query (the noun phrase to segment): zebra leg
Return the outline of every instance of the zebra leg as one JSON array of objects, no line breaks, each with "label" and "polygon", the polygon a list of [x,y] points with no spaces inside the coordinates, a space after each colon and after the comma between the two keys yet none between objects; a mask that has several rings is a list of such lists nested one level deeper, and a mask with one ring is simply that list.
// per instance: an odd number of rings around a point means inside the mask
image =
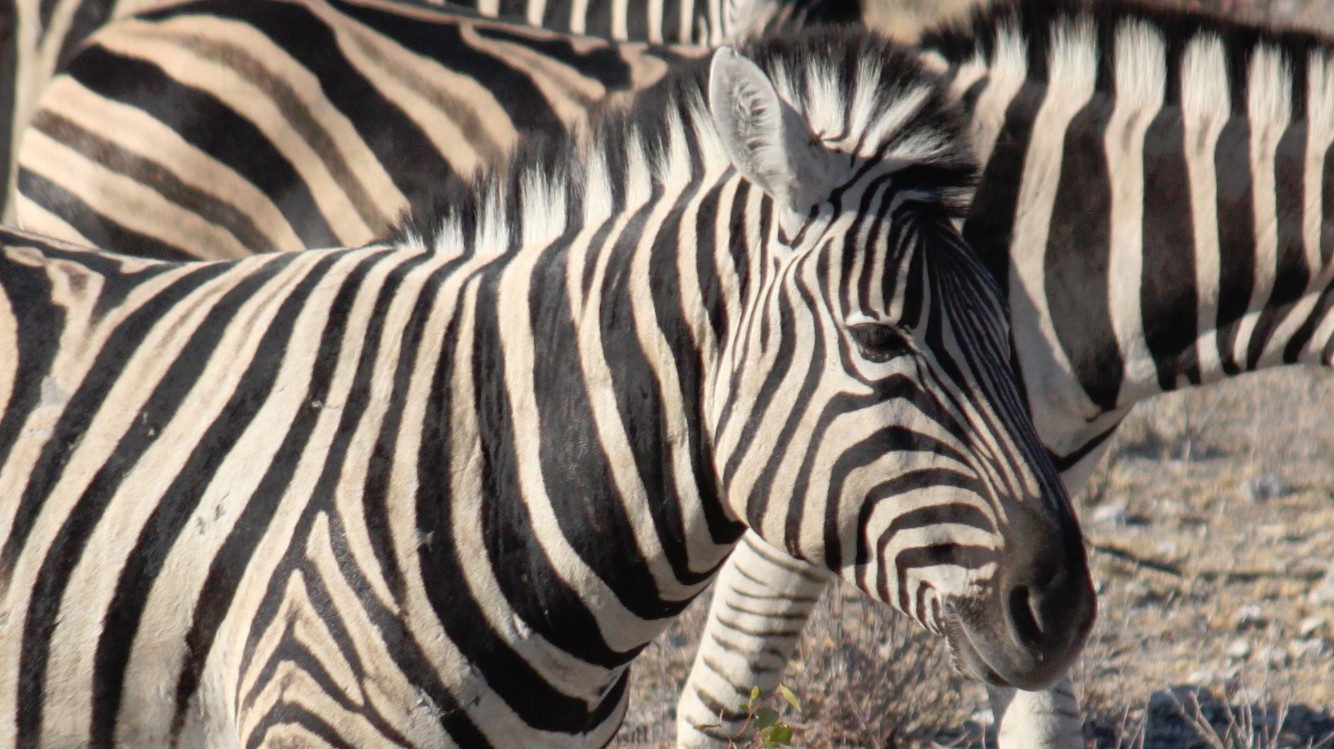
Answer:
[{"label": "zebra leg", "polygon": [[997,728],[997,749],[1082,749],[1084,745],[1081,714],[1070,677],[1067,676],[1047,690],[1030,692],[1001,687],[988,687],[988,693]]},{"label": "zebra leg", "polygon": [[738,708],[748,698],[751,686],[758,686],[765,695],[775,690],[786,663],[796,645],[805,624],[831,577],[830,573],[796,561],[773,549],[752,533],[745,534],[714,583],[714,596],[697,655],[677,708],[677,746],[692,749],[717,749],[728,746],[728,739],[739,734],[745,718]]}]

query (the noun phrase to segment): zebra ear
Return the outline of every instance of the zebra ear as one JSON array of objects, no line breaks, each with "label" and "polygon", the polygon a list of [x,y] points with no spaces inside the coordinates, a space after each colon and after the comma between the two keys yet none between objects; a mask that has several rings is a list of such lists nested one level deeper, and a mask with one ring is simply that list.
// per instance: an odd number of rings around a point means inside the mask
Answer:
[{"label": "zebra ear", "polygon": [[827,197],[832,188],[821,157],[823,150],[812,146],[817,143],[800,114],[780,97],[772,82],[756,64],[728,47],[721,47],[714,54],[710,68],[709,103],[714,122],[731,159],[740,174],[775,199],[780,209],[780,222],[790,237],[818,202]]}]

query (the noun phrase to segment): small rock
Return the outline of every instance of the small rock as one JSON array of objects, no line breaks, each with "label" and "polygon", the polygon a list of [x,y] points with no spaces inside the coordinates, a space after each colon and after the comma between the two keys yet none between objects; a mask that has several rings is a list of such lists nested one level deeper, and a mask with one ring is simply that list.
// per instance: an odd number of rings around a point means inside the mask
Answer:
[{"label": "small rock", "polygon": [[1303,637],[1308,638],[1323,630],[1326,624],[1326,620],[1322,617],[1318,616],[1308,616],[1301,621],[1298,626],[1298,634]]},{"label": "small rock", "polygon": [[1322,579],[1308,595],[1308,600],[1315,604],[1334,604],[1334,567],[1331,567],[1326,573]]},{"label": "small rock", "polygon": [[1105,504],[1096,508],[1093,512],[1091,518],[1094,524],[1118,527],[1123,527],[1127,524],[1128,518],[1128,514],[1125,508],[1114,504]]},{"label": "small rock", "polygon": [[994,717],[991,710],[988,708],[979,710],[971,714],[970,719],[975,723],[982,726],[990,726],[994,721]]},{"label": "small rock", "polygon": [[1264,609],[1258,605],[1246,605],[1235,611],[1230,620],[1232,627],[1237,630],[1243,630],[1259,628],[1263,627],[1267,622]]},{"label": "small rock", "polygon": [[1252,646],[1248,639],[1242,638],[1238,638],[1229,645],[1226,650],[1226,655],[1230,658],[1238,660],[1247,658],[1252,651]]},{"label": "small rock", "polygon": [[1233,694],[1230,701],[1235,705],[1264,705],[1266,697],[1264,691],[1253,687],[1240,687]]},{"label": "small rock", "polygon": [[1305,658],[1310,658],[1314,659],[1322,654],[1325,648],[1325,641],[1319,638],[1306,638],[1291,641],[1288,645],[1288,651],[1291,657],[1295,660],[1299,660]]},{"label": "small rock", "polygon": [[1260,651],[1256,660],[1263,663],[1267,663],[1276,667],[1285,667],[1291,664],[1292,658],[1287,649],[1276,646],[1271,647],[1267,647]]},{"label": "small rock", "polygon": [[1282,497],[1290,492],[1282,477],[1276,474],[1266,473],[1254,477],[1244,482],[1242,487],[1243,491],[1253,502],[1264,502]]},{"label": "small rock", "polygon": [[1175,685],[1166,690],[1161,690],[1151,693],[1148,702],[1148,709],[1152,712],[1175,711],[1180,706],[1188,705],[1198,701],[1203,702],[1209,699],[1209,690],[1189,685]]}]

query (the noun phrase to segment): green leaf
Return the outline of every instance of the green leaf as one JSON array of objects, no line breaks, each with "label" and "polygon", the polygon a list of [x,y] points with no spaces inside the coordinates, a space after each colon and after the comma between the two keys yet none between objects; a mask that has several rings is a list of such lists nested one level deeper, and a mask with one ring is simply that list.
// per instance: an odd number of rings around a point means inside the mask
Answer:
[{"label": "green leaf", "polygon": [[797,712],[801,712],[801,706],[796,696],[786,685],[780,684],[778,688],[781,695]]},{"label": "green leaf", "polygon": [[768,738],[774,745],[790,745],[793,737],[793,729],[786,723],[779,723],[772,728],[769,733]]},{"label": "green leaf", "polygon": [[750,693],[750,699],[753,701],[760,697],[760,690],[758,686],[752,686]]},{"label": "green leaf", "polygon": [[778,712],[772,708],[764,707],[756,710],[754,725],[757,729],[763,729],[774,725],[778,722],[779,716]]}]

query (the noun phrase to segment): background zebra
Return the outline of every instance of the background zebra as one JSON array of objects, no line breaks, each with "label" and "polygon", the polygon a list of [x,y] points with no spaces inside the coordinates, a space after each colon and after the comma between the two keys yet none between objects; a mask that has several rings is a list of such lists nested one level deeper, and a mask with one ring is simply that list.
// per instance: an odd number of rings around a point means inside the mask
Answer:
[{"label": "background zebra", "polygon": [[15,216],[12,202],[14,157],[33,106],[46,83],[73,55],[80,41],[112,18],[123,16],[150,5],[156,0],[10,0],[0,4],[0,162],[6,170],[0,189],[0,219],[12,224]]},{"label": "background zebra", "polygon": [[[164,9],[111,27],[97,35],[42,99],[56,104],[36,112],[20,158],[21,224],[43,233],[102,246],[132,246],[154,257],[186,258],[205,246],[212,257],[234,257],[265,250],[360,244],[383,235],[414,198],[423,199],[440,180],[497,160],[525,132],[557,133],[610,95],[645,87],[658,80],[674,61],[702,53],[694,48],[669,49],[566,37],[545,31],[420,8],[394,11],[346,2],[311,0],[293,3],[208,2]],[[56,160],[75,172],[46,170]]]},{"label": "background zebra", "polygon": [[[1156,196],[1137,220],[1134,206],[1148,179],[1157,185],[1185,172],[1185,155],[1172,153],[1173,101],[1164,106],[1139,98],[1107,98],[1111,90],[1126,90],[1116,77],[1133,74],[1137,94],[1193,98],[1195,121],[1221,126],[1213,116],[1230,116],[1230,140],[1216,148],[1223,171],[1212,178],[1225,187],[1247,185],[1260,172],[1232,157],[1241,130],[1296,133],[1312,122],[1306,141],[1314,159],[1329,148],[1320,95],[1329,46],[1323,40],[1296,35],[1266,37],[1254,29],[1192,17],[1146,14],[1130,6],[1106,4],[1088,29],[1055,23],[1073,7],[1030,3],[980,16],[956,30],[928,35],[935,63],[948,70],[973,119],[974,139],[989,161],[984,177],[985,192],[965,230],[1009,289],[1010,309],[1031,333],[1015,336],[1028,394],[1049,449],[1061,456],[1067,483],[1081,486],[1123,413],[1135,402],[1181,384],[1201,384],[1218,377],[1290,361],[1324,360],[1327,263],[1308,252],[1310,263],[1274,262],[1276,248],[1289,258],[1295,236],[1308,247],[1328,247],[1328,241],[1309,232],[1325,221],[1323,181],[1305,193],[1310,205],[1274,212],[1287,217],[1284,242],[1258,236],[1245,221],[1264,206],[1222,207],[1212,220],[1221,239],[1195,238],[1175,218],[1209,223],[1209,215],[1190,206],[1209,204],[1210,178],[1196,178],[1190,190]],[[704,686],[678,714],[687,724],[735,706],[734,690],[773,682],[785,658],[759,655],[779,651],[763,638],[751,640],[729,633],[735,650],[707,647],[700,653],[694,684]],[[1014,746],[1075,741],[1080,731],[1068,685],[1060,692],[1040,698],[1021,694],[1022,709],[1000,710],[1002,741]],[[69,98],[62,111],[92,113],[87,120],[97,126],[137,97],[134,81],[115,78],[121,67],[98,64],[75,72],[86,89],[115,91],[121,100]],[[94,195],[108,168],[83,156],[100,157],[96,141],[76,131],[68,154],[33,173],[81,176],[74,182]],[[1193,77],[1182,75],[1186,41],[1200,25],[1218,32],[1226,71],[1205,67]],[[1263,98],[1263,92],[1280,89],[1274,67],[1251,70],[1247,61],[1258,47],[1260,59],[1284,61],[1306,88],[1288,99],[1297,117]],[[1255,262],[1226,262],[1228,271],[1273,267],[1273,275],[1250,271],[1217,275],[1157,272],[1161,269],[1190,267],[1194,257],[1222,256],[1255,257]],[[1230,354],[1207,355],[1203,371],[1171,359],[1175,350],[1188,359],[1196,350],[1178,348],[1200,337],[1225,342]],[[171,230],[179,219],[123,206],[107,210],[116,220],[145,221],[148,235]],[[1107,126],[1129,124],[1126,105],[1153,112],[1127,132],[1131,149],[1108,149]],[[806,609],[791,611],[776,603],[785,616],[758,624],[771,631],[792,633],[776,640],[790,650]],[[155,137],[140,150],[178,175],[190,161],[162,146],[171,138]],[[1121,231],[1101,245],[1074,241],[1098,236],[1097,226],[1071,205],[1102,218],[1104,231],[1139,223],[1146,228],[1141,236]],[[1054,63],[1088,99],[1046,97]],[[789,584],[812,600],[822,585],[769,571],[758,574],[778,591]],[[1146,43],[1145,68],[1119,65],[1118,46]],[[500,51],[496,59],[462,68],[439,56],[431,62],[456,70],[484,70],[508,64]],[[1196,328],[1179,324],[1192,317],[1198,300],[1233,299],[1213,314],[1201,304]],[[1109,282],[1113,248],[1120,268],[1140,267],[1140,277]],[[207,142],[208,123],[186,123],[181,141]],[[587,56],[574,62],[591,77],[608,57]],[[1140,163],[1132,151],[1140,141],[1157,144]],[[1132,312],[1140,299],[1139,320],[1107,317],[1113,310]],[[1158,38],[1172,39],[1173,54],[1153,53]],[[573,89],[569,76],[538,86],[549,95],[562,80]],[[1290,136],[1261,138],[1260,144],[1294,143]],[[160,69],[170,69],[165,59],[138,52]],[[512,30],[484,32],[514,40],[524,32]],[[708,674],[709,662],[733,670],[721,676]],[[1258,181],[1251,195],[1276,192]],[[1085,61],[1085,68],[1071,72],[1069,60]],[[65,88],[56,88],[50,101],[62,102]],[[1200,110],[1205,100],[1230,106]],[[124,41],[100,42],[132,48],[128,33]],[[621,57],[641,48],[618,46]],[[723,575],[722,591],[738,579]],[[95,214],[66,213],[103,222]],[[1135,18],[1141,25],[1115,31]],[[376,28],[406,31],[386,22]],[[193,28],[207,28],[207,19],[198,19]],[[541,53],[536,41],[526,54]],[[1068,145],[1066,132],[1080,133]],[[1150,363],[1146,351],[1163,359]],[[108,129],[107,138],[126,137]],[[759,595],[752,587],[737,594]],[[238,152],[254,146],[235,143]]]},{"label": "background zebra", "polygon": [[[752,35],[771,22],[812,12],[852,20],[859,9],[851,2],[837,14],[830,7],[834,3],[811,0],[597,0],[472,0],[468,2],[445,2],[441,0],[378,0],[380,4],[405,12],[428,5],[490,17],[503,17],[554,30],[617,40],[716,46],[727,40]],[[0,4],[0,161],[9,169],[0,190],[0,219],[13,223],[14,156],[36,100],[54,74],[62,70],[86,37],[108,22],[160,4],[163,0],[16,0]]]},{"label": "background zebra", "polygon": [[935,80],[882,40],[841,32],[758,42],[748,59],[726,49],[714,55],[706,105],[702,71],[685,71],[627,116],[597,123],[581,142],[537,143],[471,187],[449,186],[440,210],[390,245],[252,257],[235,263],[163,263],[85,251],[6,230],[0,273],[0,380],[9,395],[0,423],[0,522],[1,659],[10,688],[0,691],[0,742],[20,746],[331,743],[340,745],[595,746],[607,743],[624,713],[627,664],[710,579],[745,524],[789,553],[821,564],[952,642],[964,668],[993,682],[1037,686],[1062,673],[1086,636],[1095,609],[1080,534],[1055,471],[1039,446],[1008,374],[1008,331],[993,282],[950,224],[972,174],[958,118]]}]

